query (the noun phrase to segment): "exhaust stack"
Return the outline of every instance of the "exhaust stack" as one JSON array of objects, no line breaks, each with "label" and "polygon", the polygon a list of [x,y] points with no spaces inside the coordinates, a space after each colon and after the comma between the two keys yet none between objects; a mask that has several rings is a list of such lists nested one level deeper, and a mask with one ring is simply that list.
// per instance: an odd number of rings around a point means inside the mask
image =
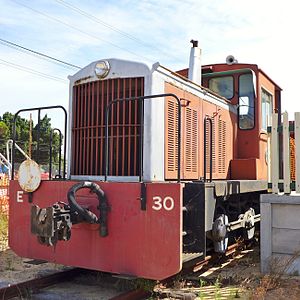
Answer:
[{"label": "exhaust stack", "polygon": [[191,41],[190,41],[192,44],[193,45],[190,52],[189,68],[188,75],[188,79],[200,85],[201,85],[201,75],[202,77],[201,70],[201,50],[198,46],[198,41],[192,40]]}]

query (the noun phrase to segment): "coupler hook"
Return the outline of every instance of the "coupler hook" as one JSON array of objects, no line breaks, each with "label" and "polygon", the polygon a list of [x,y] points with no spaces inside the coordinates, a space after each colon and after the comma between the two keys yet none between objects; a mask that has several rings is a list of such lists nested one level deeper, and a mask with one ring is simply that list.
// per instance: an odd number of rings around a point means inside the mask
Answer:
[{"label": "coupler hook", "polygon": [[[100,236],[104,237],[108,235],[107,218],[107,214],[109,210],[109,206],[104,192],[96,183],[90,182],[80,182],[71,187],[67,194],[68,202],[70,207],[71,219],[72,224],[83,222],[87,222],[93,224],[100,223]],[[87,209],[79,205],[76,200],[75,195],[77,191],[84,188],[88,188],[97,195],[99,202],[98,208],[100,212],[99,218],[93,213]]]},{"label": "coupler hook", "polygon": [[[108,236],[107,216],[109,209],[110,209],[105,195],[103,191],[96,183],[90,182],[80,182],[71,187],[67,194],[68,204],[61,202],[56,202],[50,207],[44,208],[40,208],[36,205],[32,205],[31,210],[31,230],[32,234],[36,235],[39,243],[49,246],[54,246],[59,240],[66,241],[71,238],[71,229],[72,225],[84,222],[87,222],[91,224],[100,224],[99,234],[103,237]],[[78,190],[83,188],[88,188],[97,195],[99,202],[99,218],[93,213],[87,209],[81,206],[77,203],[75,195]]]}]

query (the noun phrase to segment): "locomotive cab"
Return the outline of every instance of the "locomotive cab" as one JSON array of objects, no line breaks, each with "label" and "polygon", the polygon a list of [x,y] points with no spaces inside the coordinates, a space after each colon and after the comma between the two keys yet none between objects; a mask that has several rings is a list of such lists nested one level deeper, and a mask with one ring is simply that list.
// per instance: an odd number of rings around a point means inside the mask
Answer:
[{"label": "locomotive cab", "polygon": [[237,107],[238,114],[236,128],[236,140],[234,156],[231,162],[231,179],[255,179],[262,180],[267,178],[267,128],[272,112],[281,112],[281,99],[280,101],[281,88],[260,69],[254,64],[239,64],[231,55],[227,60],[227,64],[220,64],[203,66],[202,71],[203,74],[202,79],[203,85],[221,96],[226,98],[231,104]]}]

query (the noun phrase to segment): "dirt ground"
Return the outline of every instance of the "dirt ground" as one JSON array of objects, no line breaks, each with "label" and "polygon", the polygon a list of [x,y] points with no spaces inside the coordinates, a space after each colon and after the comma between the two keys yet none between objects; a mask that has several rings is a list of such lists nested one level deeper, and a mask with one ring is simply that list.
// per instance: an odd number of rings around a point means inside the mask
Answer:
[{"label": "dirt ground", "polygon": [[[260,273],[259,248],[257,245],[253,250],[242,251],[232,259],[221,266],[210,268],[204,273],[196,273],[186,278],[178,278],[170,289],[157,285],[155,289],[156,292],[151,299],[233,299],[237,298],[244,299],[291,299],[300,299],[300,277],[296,277],[282,276],[275,274],[268,276]],[[18,257],[12,250],[7,248],[0,251],[0,288],[7,285],[16,283],[48,274],[61,270],[64,266],[47,263],[37,265],[29,263],[31,260]],[[106,299],[102,297],[98,299]]]},{"label": "dirt ground", "polygon": [[23,258],[18,257],[12,250],[8,249],[0,252],[0,288],[9,284],[13,284],[35,278],[52,273],[56,272],[63,269],[63,266],[49,263],[35,264],[40,262],[29,259]]},{"label": "dirt ground", "polygon": [[[119,289],[118,285],[109,284],[105,278],[93,273],[76,276],[72,281],[69,281],[56,284],[42,289],[34,294],[29,293],[25,298],[21,296],[13,299],[49,300],[63,300],[67,299],[80,300],[105,300],[110,299],[122,293]],[[28,259],[23,259],[19,257],[10,249],[6,249],[5,251],[0,252],[0,288],[5,287],[11,284],[16,284],[20,282],[35,278],[37,278],[52,274],[67,268],[61,265],[56,265],[51,263],[33,264],[34,260]]]},{"label": "dirt ground", "polygon": [[[215,272],[207,275],[207,278],[213,281],[219,280],[221,288],[227,289],[228,294],[228,287],[232,295],[237,296],[243,299],[300,299],[300,277],[283,276],[275,271],[274,274],[265,275],[260,272],[260,259],[259,244],[252,250],[243,251],[228,263],[227,263],[220,269],[217,268]],[[223,299],[233,298],[235,297],[226,297]],[[236,293],[232,291],[237,291]]]},{"label": "dirt ground", "polygon": [[260,260],[259,245],[256,245],[253,250],[246,250],[241,252],[224,264],[211,268],[199,276],[197,273],[184,279],[179,278],[172,288],[167,288],[159,287],[155,290],[160,294],[165,296],[160,299],[237,299],[269,299],[267,300],[287,299],[291,300],[300,299],[300,277],[293,276],[281,276],[280,274],[264,275],[260,273]]}]

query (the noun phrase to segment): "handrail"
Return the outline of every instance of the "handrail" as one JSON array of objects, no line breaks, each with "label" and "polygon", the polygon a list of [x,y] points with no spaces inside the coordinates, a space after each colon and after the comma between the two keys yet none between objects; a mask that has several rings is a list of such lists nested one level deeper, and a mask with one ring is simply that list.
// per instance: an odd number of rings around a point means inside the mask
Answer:
[{"label": "handrail", "polygon": [[67,129],[67,113],[66,109],[62,106],[61,105],[57,105],[55,106],[51,106],[41,107],[22,109],[18,111],[17,112],[14,116],[13,123],[13,137],[12,158],[12,181],[14,178],[14,169],[15,155],[16,141],[15,143],[16,135],[16,120],[18,116],[21,112],[36,111],[38,111],[38,122],[37,127],[38,125],[37,140],[37,164],[39,161],[39,153],[40,147],[39,149],[40,143],[39,144],[40,130],[40,119],[41,111],[43,110],[56,109],[58,108],[63,110],[65,116],[64,121],[64,137],[65,141],[64,146],[64,153],[63,174],[63,179],[65,179],[66,173],[66,149]]},{"label": "handrail", "polygon": [[109,103],[106,108],[105,129],[105,181],[107,181],[108,175],[109,164],[108,155],[109,148],[108,141],[108,123],[110,115],[110,111],[113,104],[120,102],[139,100],[142,101],[141,129],[140,155],[141,164],[140,165],[140,181],[144,180],[143,179],[143,146],[144,112],[144,100],[156,98],[167,97],[172,97],[176,100],[178,108],[178,164],[178,168],[177,181],[180,182],[181,178],[181,105],[180,100],[175,94],[170,93],[160,94],[145,96],[132,97],[128,98],[115,99]]},{"label": "handrail", "polygon": [[50,155],[49,162],[49,180],[51,179],[52,175],[52,153],[53,141],[53,137],[54,131],[58,131],[59,133],[59,160],[58,175],[60,179],[61,177],[61,154],[62,138],[62,134],[60,129],[56,128],[53,128],[50,135],[49,152],[49,157]]},{"label": "handrail", "polygon": [[204,121],[204,160],[203,164],[204,168],[204,182],[208,181],[207,180],[206,175],[206,170],[207,166],[206,159],[207,153],[206,146],[207,140],[206,136],[207,128],[207,122],[209,122],[210,128],[210,150],[210,165],[209,174],[209,178],[208,182],[211,182],[212,180],[212,146],[213,128],[212,120],[209,116],[205,116]]}]

